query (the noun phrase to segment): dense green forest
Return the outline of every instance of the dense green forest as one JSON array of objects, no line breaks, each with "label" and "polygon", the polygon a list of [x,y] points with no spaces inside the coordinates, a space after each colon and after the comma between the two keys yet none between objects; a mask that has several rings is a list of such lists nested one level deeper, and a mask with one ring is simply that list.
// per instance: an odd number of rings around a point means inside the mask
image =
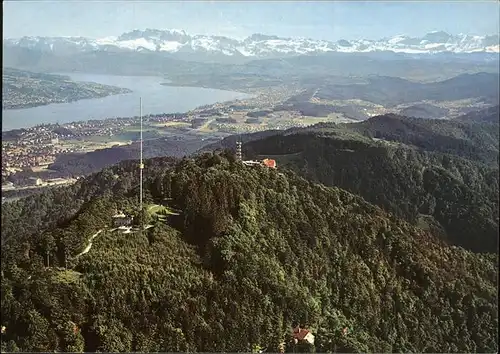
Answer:
[{"label": "dense green forest", "polygon": [[[344,190],[310,182],[291,171],[242,166],[230,152],[204,154],[192,159],[177,160],[162,158],[146,160],[145,201],[173,211],[165,218],[150,214],[147,206],[140,214],[154,227],[126,234],[111,229],[111,217],[117,210],[134,211],[138,200],[137,161],[126,161],[81,180],[74,185],[51,190],[10,203],[2,208],[1,320],[6,332],[2,334],[2,351],[229,351],[246,352],[263,350],[275,353],[283,341],[287,351],[350,352],[496,352],[498,348],[497,255],[473,252],[445,243],[434,231],[417,227]],[[300,323],[312,331],[316,338],[314,347],[294,346],[290,340],[292,323]],[[434,170],[429,178],[434,189],[439,172]],[[471,230],[471,237],[480,237],[481,230]]]},{"label": "dense green forest", "polygon": [[[367,137],[392,141],[412,146],[420,150],[451,154],[492,165],[498,166],[499,156],[499,130],[498,123],[486,123],[462,122],[461,119],[453,120],[409,118],[392,114],[374,117],[365,121],[348,125],[344,124],[340,126],[345,130],[358,132]],[[318,129],[328,128],[328,124],[318,125]]]},{"label": "dense green forest", "polygon": [[[499,182],[498,155],[498,124],[486,123],[479,124],[455,121],[413,119],[392,115],[373,117],[365,122],[349,124],[319,124],[309,128],[291,130],[261,137],[256,134],[245,138],[247,142],[242,149],[247,158],[273,157],[281,168],[289,168],[308,179],[345,189],[420,227],[432,230],[450,243],[478,252],[497,252],[498,244]],[[230,147],[230,139],[220,144],[224,147]]]},{"label": "dense green forest", "polygon": [[438,152],[459,156],[470,160],[482,162],[491,166],[498,166],[499,158],[499,105],[479,111],[475,111],[457,118],[453,120],[410,118],[394,114],[376,116],[362,122],[342,124],[328,123],[321,123],[305,128],[292,128],[285,130],[271,130],[254,133],[230,136],[216,143],[210,144],[199,150],[204,152],[219,149],[234,149],[236,140],[240,139],[244,143],[260,140],[278,135],[285,135],[311,133],[333,137],[344,140],[348,138],[356,141],[373,142],[378,139],[410,146],[421,151]]}]

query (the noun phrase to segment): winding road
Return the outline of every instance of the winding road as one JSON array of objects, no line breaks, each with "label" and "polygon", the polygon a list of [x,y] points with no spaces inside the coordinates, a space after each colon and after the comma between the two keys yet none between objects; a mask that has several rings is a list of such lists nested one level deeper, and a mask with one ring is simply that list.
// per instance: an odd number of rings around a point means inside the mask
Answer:
[{"label": "winding road", "polygon": [[75,258],[76,258],[89,252],[92,246],[93,240],[103,231],[102,229],[98,231],[98,232],[91,236],[90,240],[89,238],[89,243],[85,249],[82,252],[75,256]]}]

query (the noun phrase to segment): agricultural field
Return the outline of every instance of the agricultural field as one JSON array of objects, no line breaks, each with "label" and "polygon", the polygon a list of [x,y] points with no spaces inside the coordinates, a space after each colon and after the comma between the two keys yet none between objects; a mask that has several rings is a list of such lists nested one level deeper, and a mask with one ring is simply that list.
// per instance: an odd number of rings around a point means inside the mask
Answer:
[{"label": "agricultural field", "polygon": [[154,123],[150,124],[150,127],[163,128],[173,128],[186,127],[190,127],[192,123],[186,122],[172,121],[170,122],[158,123]]}]

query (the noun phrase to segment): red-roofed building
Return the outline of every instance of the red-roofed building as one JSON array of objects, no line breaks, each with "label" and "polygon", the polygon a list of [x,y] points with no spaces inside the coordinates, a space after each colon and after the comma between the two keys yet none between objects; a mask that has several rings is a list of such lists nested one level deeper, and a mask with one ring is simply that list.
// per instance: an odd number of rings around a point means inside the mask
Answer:
[{"label": "red-roofed building", "polygon": [[262,161],[264,165],[270,168],[276,168],[276,161],[272,159],[265,159]]},{"label": "red-roofed building", "polygon": [[314,335],[308,330],[304,328],[300,328],[298,325],[293,331],[293,336],[295,344],[296,343],[302,342],[306,342],[310,344],[314,344]]}]

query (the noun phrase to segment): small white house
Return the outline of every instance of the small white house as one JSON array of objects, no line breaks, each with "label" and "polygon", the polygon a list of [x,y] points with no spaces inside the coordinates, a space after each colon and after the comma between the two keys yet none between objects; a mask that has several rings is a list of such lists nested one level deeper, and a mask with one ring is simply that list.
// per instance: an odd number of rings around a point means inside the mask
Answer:
[{"label": "small white house", "polygon": [[115,227],[126,226],[130,226],[132,223],[132,218],[125,215],[124,213],[120,212],[113,216],[113,224]]}]

